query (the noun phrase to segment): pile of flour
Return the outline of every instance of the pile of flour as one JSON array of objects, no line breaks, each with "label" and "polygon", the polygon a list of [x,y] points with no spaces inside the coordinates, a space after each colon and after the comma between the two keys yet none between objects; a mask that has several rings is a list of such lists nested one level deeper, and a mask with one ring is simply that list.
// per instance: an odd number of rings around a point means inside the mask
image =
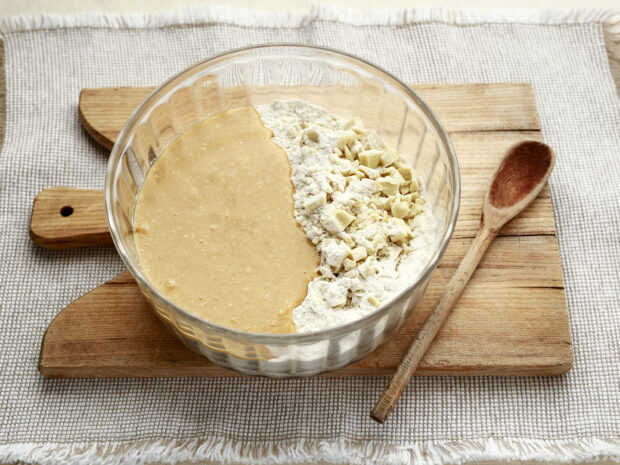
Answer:
[{"label": "pile of flour", "polygon": [[295,188],[294,201],[295,218],[319,252],[321,261],[316,278],[309,283],[307,297],[293,312],[293,321],[299,333],[322,330],[357,320],[374,311],[410,284],[422,270],[432,254],[436,228],[436,222],[429,208],[425,208],[424,193],[416,173],[395,151],[384,144],[375,132],[366,130],[359,120],[348,121],[330,113],[321,107],[299,100],[286,100],[256,107],[264,123],[273,133],[273,140],[286,151],[292,169],[292,181]]}]

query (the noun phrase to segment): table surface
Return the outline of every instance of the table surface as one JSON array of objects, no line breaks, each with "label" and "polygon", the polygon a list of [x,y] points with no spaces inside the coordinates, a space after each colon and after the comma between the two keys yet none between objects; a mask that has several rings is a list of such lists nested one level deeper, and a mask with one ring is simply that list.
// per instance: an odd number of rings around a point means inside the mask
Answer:
[{"label": "table surface", "polygon": [[[0,17],[20,14],[33,15],[44,13],[74,13],[84,11],[129,12],[130,11],[157,11],[176,8],[188,5],[210,3],[265,9],[278,8],[276,9],[304,10],[309,8],[316,0],[223,0],[217,1],[191,0],[30,0],[26,2],[0,2]],[[595,8],[618,9],[618,0],[468,0],[467,8],[528,8],[532,9],[561,8]],[[620,12],[604,26],[605,39],[611,71],[620,98]],[[455,8],[462,7],[464,3],[460,0],[385,0],[380,4],[385,8],[396,8],[417,6],[439,6]],[[2,42],[0,42],[0,147],[4,138],[5,108],[4,51]],[[331,0],[331,3],[362,9],[376,8],[377,4],[376,0]],[[519,464],[528,465],[540,464],[540,462],[518,462]],[[605,465],[610,465],[616,462],[603,461],[594,463]],[[215,462],[199,462],[205,465],[217,464]],[[179,462],[180,465],[186,464],[189,462]]]}]

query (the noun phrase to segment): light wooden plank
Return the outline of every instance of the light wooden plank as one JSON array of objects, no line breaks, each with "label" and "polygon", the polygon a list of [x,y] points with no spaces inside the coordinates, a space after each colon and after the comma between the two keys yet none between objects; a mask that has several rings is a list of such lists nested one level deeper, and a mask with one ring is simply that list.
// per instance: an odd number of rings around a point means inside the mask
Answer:
[{"label": "light wooden plank", "polygon": [[414,90],[428,103],[449,132],[521,130],[540,130],[540,123],[538,117],[534,92],[532,86],[528,84],[506,83],[480,84],[453,84],[413,85]]},{"label": "light wooden plank", "polygon": [[[540,125],[538,119],[533,88],[527,84],[499,83],[497,84],[458,84],[436,85],[416,85],[412,86],[431,107],[449,132],[461,131],[540,130]],[[87,132],[97,141],[106,147],[111,148],[124,124],[136,108],[155,89],[151,87],[120,88],[99,88],[82,90],[78,107],[80,119]],[[328,94],[323,92],[314,94],[313,103],[326,104],[323,100],[331,98]],[[365,88],[365,95],[373,91],[371,88]],[[355,110],[357,115],[363,110],[356,106]],[[469,117],[462,118],[465,111]],[[213,98],[218,97],[215,91]]]},{"label": "light wooden plank", "polygon": [[[450,375],[473,374],[502,375],[529,374],[556,374],[565,372],[571,365],[572,356],[561,270],[556,242],[554,236],[500,237],[492,244],[462,297],[421,364],[419,375],[445,374]],[[40,369],[45,376],[98,376],[230,376],[232,372],[218,367],[188,349],[163,327],[147,304],[130,275],[126,271],[118,278],[86,295],[66,308],[51,324],[44,339]],[[332,375],[368,376],[389,374],[397,365],[468,247],[471,239],[455,239],[450,244],[419,306],[393,339],[365,359]]]}]

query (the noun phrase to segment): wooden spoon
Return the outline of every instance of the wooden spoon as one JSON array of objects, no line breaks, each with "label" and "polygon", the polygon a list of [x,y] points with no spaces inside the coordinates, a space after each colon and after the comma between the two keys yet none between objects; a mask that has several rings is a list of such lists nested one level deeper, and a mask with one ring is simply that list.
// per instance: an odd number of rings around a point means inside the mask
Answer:
[{"label": "wooden spoon", "polygon": [[509,148],[493,174],[484,201],[480,228],[469,249],[447,286],[435,308],[433,309],[387,387],[371,412],[371,417],[379,423],[384,423],[409,381],[425,353],[452,309],[488,247],[503,226],[528,206],[538,195],[544,186],[554,166],[555,156],[551,148],[545,144],[537,141],[523,141]]}]

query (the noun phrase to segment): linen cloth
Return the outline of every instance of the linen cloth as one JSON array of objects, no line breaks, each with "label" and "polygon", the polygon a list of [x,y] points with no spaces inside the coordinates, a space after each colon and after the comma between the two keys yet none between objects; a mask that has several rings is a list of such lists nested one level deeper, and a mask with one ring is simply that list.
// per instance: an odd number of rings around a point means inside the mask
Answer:
[{"label": "linen cloth", "polygon": [[[601,21],[608,15],[601,12],[550,12],[530,15],[506,13],[483,14],[441,10],[363,12],[320,6],[305,14],[275,13],[207,7],[157,15],[85,15],[8,20],[2,24],[6,65],[6,135],[0,161],[0,459],[64,463],[120,463],[212,459],[260,463],[326,460],[337,463],[439,463],[491,459],[585,460],[600,456],[620,458],[620,293],[620,108],[605,52]],[[31,201],[40,190],[58,185],[102,189],[107,153],[83,132],[77,118],[77,98],[82,87],[155,85],[196,61],[233,47],[281,41],[323,45],[357,54],[391,71],[408,83],[527,82],[535,87],[544,140],[557,151],[557,165],[550,181],[568,301],[575,360],[573,371],[562,377],[458,378],[442,377],[414,379],[385,426],[374,423],[367,414],[387,383],[387,378],[237,379],[44,379],[37,371],[40,342],[46,327],[61,308],[124,269],[113,246],[52,252],[35,247],[27,236]]]}]

